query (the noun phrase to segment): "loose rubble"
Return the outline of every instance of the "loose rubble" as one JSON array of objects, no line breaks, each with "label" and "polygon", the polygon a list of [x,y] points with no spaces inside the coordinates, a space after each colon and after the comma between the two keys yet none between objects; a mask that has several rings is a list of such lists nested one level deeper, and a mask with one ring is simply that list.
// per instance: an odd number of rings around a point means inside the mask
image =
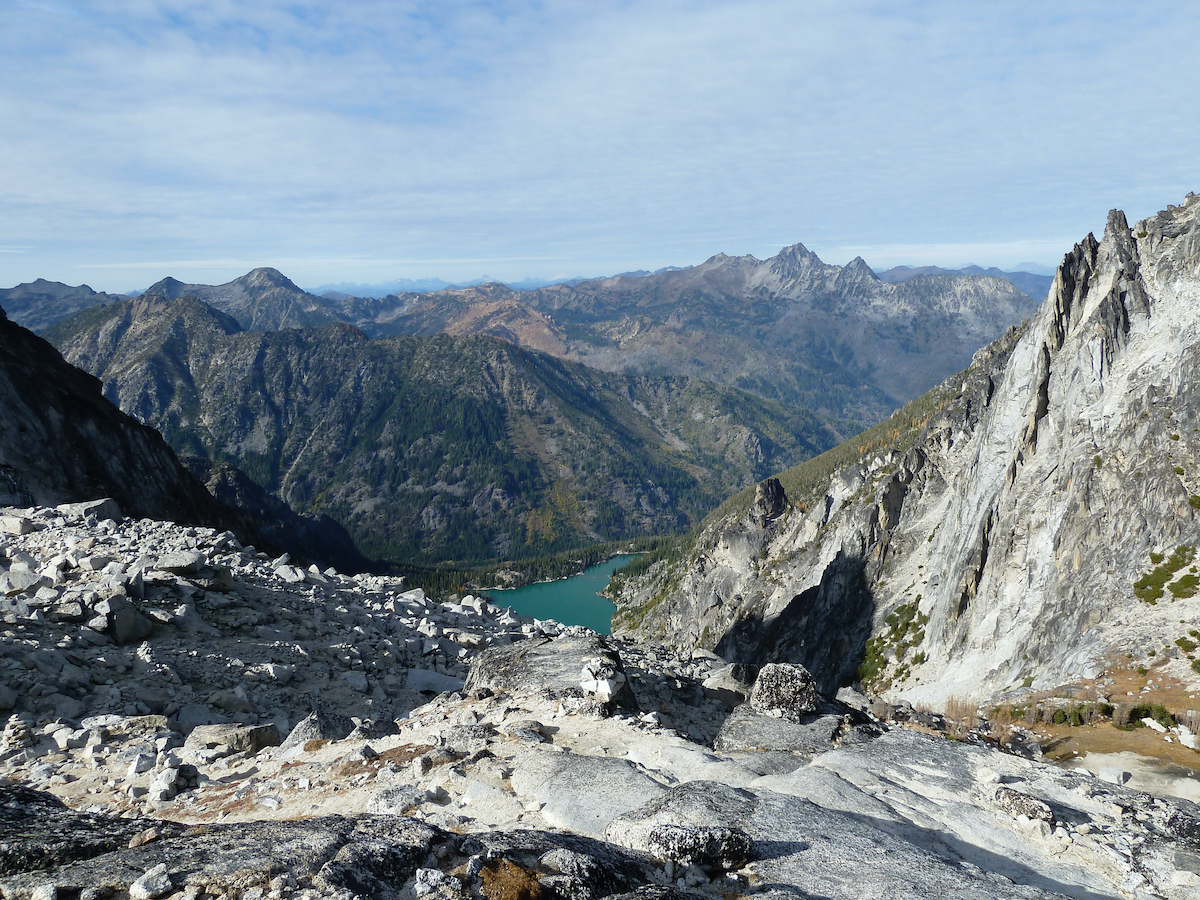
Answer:
[{"label": "loose rubble", "polygon": [[3,511],[3,574],[30,572],[37,582],[6,581],[0,667],[8,718],[0,743],[0,894],[9,900],[120,897],[148,900],[484,897],[606,898],[631,897],[1200,897],[1200,810],[1186,801],[1162,798],[978,743],[960,742],[879,721],[860,695],[820,696],[802,666],[733,666],[703,650],[687,655],[522,617],[472,597],[437,602],[393,579],[305,569],[241,546],[228,534],[66,508]]}]

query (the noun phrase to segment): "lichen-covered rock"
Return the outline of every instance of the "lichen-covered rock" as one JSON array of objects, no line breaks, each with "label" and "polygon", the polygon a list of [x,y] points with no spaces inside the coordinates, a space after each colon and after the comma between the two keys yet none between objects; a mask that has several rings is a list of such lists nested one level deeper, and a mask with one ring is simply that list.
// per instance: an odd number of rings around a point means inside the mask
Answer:
[{"label": "lichen-covered rock", "polygon": [[720,826],[686,826],[665,824],[651,828],[645,836],[645,850],[657,858],[671,861],[685,866],[696,864],[708,869],[727,871],[738,869],[749,860],[753,849],[753,841],[739,829]]},{"label": "lichen-covered rock", "polygon": [[1055,823],[1055,818],[1051,807],[1045,802],[1022,792],[1003,786],[998,786],[995,791],[994,798],[998,806],[1015,818],[1023,816],[1030,820],[1042,821],[1048,823],[1052,827]]},{"label": "lichen-covered rock", "polygon": [[834,712],[807,716],[805,721],[758,713],[747,702],[733,710],[723,723],[714,741],[714,748],[726,752],[782,752],[797,753],[810,757],[831,750],[845,723],[842,715]]},{"label": "lichen-covered rock", "polygon": [[[131,840],[151,827],[159,828],[166,835],[179,834],[186,830],[185,826],[139,818],[124,819],[106,815],[76,812],[51,795],[24,787],[0,785],[0,875],[39,872],[80,860],[85,860],[127,847]],[[30,883],[43,883],[46,878],[31,878]]]},{"label": "lichen-covered rock", "polygon": [[770,663],[761,668],[755,681],[749,699],[750,707],[758,714],[797,721],[816,710],[820,699],[815,681],[807,669],[798,664]]},{"label": "lichen-covered rock", "polygon": [[[184,885],[200,887],[210,894],[239,893],[279,877],[309,880],[327,890],[345,890],[379,900],[393,899],[419,866],[438,846],[454,847],[457,839],[423,823],[394,816],[327,817],[289,822],[253,822],[185,828],[171,823],[80,814],[27,795],[12,796],[10,788],[0,788],[1,805],[0,862],[6,877],[0,878],[0,891],[7,900],[31,900],[34,891],[49,882],[60,892],[78,896],[82,891],[99,888],[137,893],[147,900]],[[132,840],[152,825],[161,834],[154,840],[142,844]],[[38,820],[42,811],[51,812],[50,827]],[[20,806],[15,817],[8,814],[13,800]],[[107,840],[98,840],[102,827],[108,830]]]}]

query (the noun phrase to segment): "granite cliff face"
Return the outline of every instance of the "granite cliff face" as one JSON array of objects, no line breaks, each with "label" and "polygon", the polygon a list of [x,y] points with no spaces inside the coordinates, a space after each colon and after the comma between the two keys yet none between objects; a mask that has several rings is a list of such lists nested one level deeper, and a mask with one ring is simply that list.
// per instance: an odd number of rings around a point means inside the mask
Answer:
[{"label": "granite cliff face", "polygon": [[9,320],[0,309],[0,505],[57,504],[113,497],[126,514],[229,527],[231,517],[182,466],[158,433],[121,412],[102,396],[100,381],[65,362],[50,344]]},{"label": "granite cliff face", "polygon": [[244,333],[234,319],[193,298],[170,300],[149,296],[79,314],[47,332],[73,363],[103,379],[108,398],[159,429],[176,450],[234,465],[297,513],[329,516],[347,530],[363,553],[374,559],[475,562],[556,552],[590,542],[677,531],[714,508],[727,493],[834,445],[838,435],[817,417],[743,392],[693,379],[612,375],[569,363],[485,335],[370,338],[351,326]]},{"label": "granite cliff face", "polygon": [[[1174,645],[1200,613],[1193,548],[1200,543],[1200,232],[1200,198],[1190,194],[1185,203],[1129,227],[1122,212],[1111,213],[1101,242],[1088,235],[1063,261],[1046,302],[1025,329],[1014,330],[977,355],[969,368],[855,442],[779,477],[790,503],[778,518],[752,517],[752,498],[744,493],[711,518],[696,541],[645,574],[619,584],[619,622],[629,631],[691,646],[715,647],[729,659],[763,656],[810,665],[828,688],[860,677],[882,693],[938,704],[952,696],[982,698],[1024,685],[1043,688],[1106,675],[1118,657],[1177,656]],[[1163,670],[1190,685],[1200,681],[1186,659],[1175,658]]]}]

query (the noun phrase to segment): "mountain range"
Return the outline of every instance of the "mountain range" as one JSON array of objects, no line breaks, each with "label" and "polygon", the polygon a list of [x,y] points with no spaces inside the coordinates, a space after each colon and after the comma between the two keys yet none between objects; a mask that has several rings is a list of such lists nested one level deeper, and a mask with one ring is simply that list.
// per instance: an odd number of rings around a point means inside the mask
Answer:
[{"label": "mountain range", "polygon": [[[702,265],[522,292],[495,284],[373,299],[315,297],[274,269],[257,269],[224,285],[185,284],[167,277],[134,299],[115,300],[61,320],[45,332],[71,362],[102,379],[108,399],[161,431],[196,473],[264,528],[274,520],[267,498],[278,497],[296,517],[276,536],[304,554],[321,545],[384,560],[469,564],[555,552],[589,542],[687,529],[737,489],[830,447],[961,365],[973,348],[1029,314],[1035,304],[1001,278],[955,275],[914,278],[896,286],[878,279],[860,259],[846,267],[828,266],[799,244],[766,261],[718,256]],[[251,485],[266,493],[251,501]]]},{"label": "mountain range", "polygon": [[304,291],[275,269],[258,269],[221,286],[186,284],[167,277],[142,294],[148,298],[195,297],[234,318],[243,330],[266,331],[346,322],[370,336],[487,334],[598,369],[622,374],[695,376],[819,413],[852,432],[871,425],[967,363],[975,349],[1033,313],[1037,304],[1008,280],[990,275],[941,274],[907,278],[895,284],[878,278],[860,258],[843,267],[828,265],[798,243],[767,260],[718,255],[700,265],[520,291],[496,284],[376,297],[319,297]]},{"label": "mountain range", "polygon": [[122,296],[95,291],[87,285],[72,286],[39,278],[33,282],[22,284],[12,288],[0,289],[0,306],[4,309],[9,320],[33,331],[40,331],[68,316],[85,309],[127,299]]},{"label": "mountain range", "polygon": [[995,267],[984,268],[972,265],[957,269],[946,269],[935,266],[924,266],[918,267],[898,266],[878,273],[879,278],[890,283],[899,283],[923,276],[950,275],[979,275],[1006,279],[1024,293],[1036,300],[1044,299],[1053,282],[1053,275],[1026,271],[1017,271],[1007,272]]}]

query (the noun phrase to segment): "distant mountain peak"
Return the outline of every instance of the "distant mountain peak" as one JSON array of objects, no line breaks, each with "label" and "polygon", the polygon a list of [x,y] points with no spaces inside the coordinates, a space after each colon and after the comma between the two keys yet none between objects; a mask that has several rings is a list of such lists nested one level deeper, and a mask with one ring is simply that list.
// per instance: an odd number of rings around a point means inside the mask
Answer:
[{"label": "distant mountain peak", "polygon": [[149,287],[142,296],[151,298],[155,297],[173,299],[178,298],[187,289],[187,285],[171,276],[167,276]]},{"label": "distant mountain peak", "polygon": [[820,261],[816,254],[808,249],[804,244],[799,242],[792,245],[785,246],[777,253],[775,258],[802,258],[806,259],[811,258]]},{"label": "distant mountain peak", "polygon": [[300,291],[302,290],[278,270],[272,267],[257,267],[237,280],[257,285],[268,284]]},{"label": "distant mountain peak", "polygon": [[0,304],[5,306],[10,320],[33,330],[43,330],[65,317],[86,308],[105,304],[120,299],[111,295],[97,292],[86,284],[74,286],[41,278],[6,289],[0,289]]},{"label": "distant mountain peak", "polygon": [[868,278],[872,280],[879,280],[876,274],[861,256],[855,256],[843,269],[843,273],[859,277]]}]

